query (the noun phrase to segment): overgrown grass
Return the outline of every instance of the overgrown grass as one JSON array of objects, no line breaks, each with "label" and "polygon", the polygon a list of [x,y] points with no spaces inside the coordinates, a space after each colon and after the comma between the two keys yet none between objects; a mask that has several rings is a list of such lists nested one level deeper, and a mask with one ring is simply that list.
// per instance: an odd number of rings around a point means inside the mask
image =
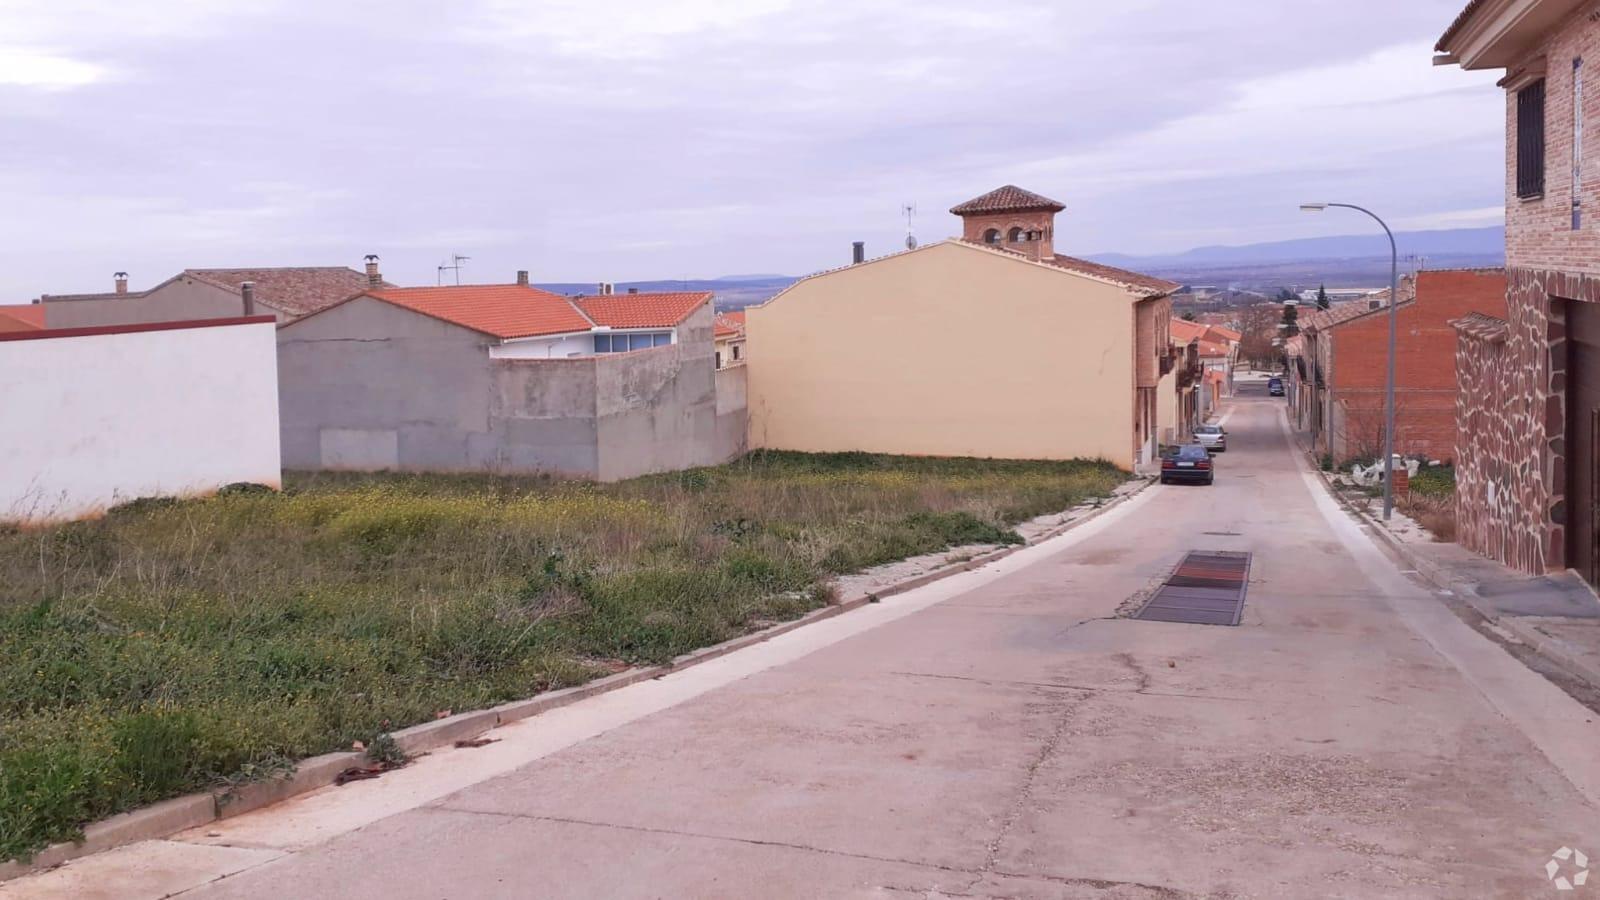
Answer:
[{"label": "overgrown grass", "polygon": [[282,774],[295,759],[374,740],[387,730],[588,680],[630,664],[659,662],[825,604],[828,576],[965,543],[1016,543],[1015,523],[1109,492],[1124,477],[1108,464],[912,459],[859,454],[758,453],[730,465],[601,486],[526,478],[366,475],[292,477],[284,494],[240,490],[196,501],[139,501],[96,521],[0,534],[0,858],[22,857],[54,841],[75,838],[86,822],[183,792]]}]

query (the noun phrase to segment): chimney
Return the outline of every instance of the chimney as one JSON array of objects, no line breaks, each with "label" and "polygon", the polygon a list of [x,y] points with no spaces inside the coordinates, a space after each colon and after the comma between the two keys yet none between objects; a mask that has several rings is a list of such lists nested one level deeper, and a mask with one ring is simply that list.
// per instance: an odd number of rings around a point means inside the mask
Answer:
[{"label": "chimney", "polygon": [[614,294],[614,287],[613,283],[603,282],[598,283],[598,295],[603,296]]},{"label": "chimney", "polygon": [[255,316],[254,291],[255,283],[248,281],[240,283],[240,292],[242,300],[243,316]]},{"label": "chimney", "polygon": [[120,294],[127,294],[128,273],[124,271],[119,271],[114,274],[115,293]]},{"label": "chimney", "polygon": [[383,286],[383,279],[379,270],[379,256],[374,254],[369,254],[364,257],[365,261],[365,270],[369,288],[378,288]]},{"label": "chimney", "polygon": [[528,270],[517,270],[517,285],[527,287],[530,282]]},{"label": "chimney", "polygon": [[856,241],[852,243],[852,264],[861,264],[864,260],[865,254],[863,241]]}]

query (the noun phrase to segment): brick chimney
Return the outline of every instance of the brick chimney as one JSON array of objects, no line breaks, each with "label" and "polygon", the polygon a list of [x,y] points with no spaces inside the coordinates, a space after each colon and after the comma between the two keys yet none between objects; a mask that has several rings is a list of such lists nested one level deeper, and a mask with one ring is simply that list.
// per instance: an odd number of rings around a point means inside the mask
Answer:
[{"label": "brick chimney", "polygon": [[379,288],[383,286],[383,279],[380,273],[379,266],[379,257],[374,254],[369,254],[364,257],[365,261],[365,271],[369,288]]},{"label": "brick chimney", "polygon": [[119,271],[114,274],[115,293],[120,294],[126,294],[128,291],[128,273],[124,271]]},{"label": "brick chimney", "polygon": [[516,282],[518,286],[529,286],[530,282],[528,270],[518,270]]},{"label": "brick chimney", "polygon": [[1061,203],[1012,185],[1007,185],[954,207],[949,211],[963,219],[963,239],[970,242],[982,243],[1022,253],[1034,259],[1046,259],[1054,257],[1053,236],[1055,215],[1066,208]]}]

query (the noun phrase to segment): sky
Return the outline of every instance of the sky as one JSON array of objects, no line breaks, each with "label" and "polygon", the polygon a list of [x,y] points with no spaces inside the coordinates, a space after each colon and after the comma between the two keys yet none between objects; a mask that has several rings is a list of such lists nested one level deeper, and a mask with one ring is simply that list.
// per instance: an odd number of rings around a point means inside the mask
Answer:
[{"label": "sky", "polygon": [[923,243],[960,233],[949,206],[1010,182],[1064,202],[1055,237],[1058,253],[1168,253],[1201,246],[1363,232],[1353,213],[1301,214],[1300,201],[1333,200],[1372,206],[1398,229],[1498,225],[1503,214],[1504,100],[1493,73],[1431,66],[1431,47],[1466,0],[1064,0],[1019,4],[913,0],[491,0],[348,2],[337,0],[0,0],[0,296],[0,302],[25,302],[38,294],[107,290],[120,269],[139,290],[190,266],[359,265],[365,253],[380,254],[384,275],[397,284],[434,284],[451,254],[467,255],[462,281],[504,283],[526,268],[541,282],[807,273],[848,261],[854,239],[878,256],[903,244],[907,202]]}]

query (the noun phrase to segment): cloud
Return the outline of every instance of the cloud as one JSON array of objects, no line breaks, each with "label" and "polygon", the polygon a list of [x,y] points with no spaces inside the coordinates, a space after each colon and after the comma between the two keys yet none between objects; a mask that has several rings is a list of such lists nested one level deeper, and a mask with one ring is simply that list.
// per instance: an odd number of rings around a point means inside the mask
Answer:
[{"label": "cloud", "polygon": [[308,4],[266,0],[0,0],[3,46],[56,60],[0,69],[0,186],[28,225],[5,227],[0,296],[99,288],[106,272],[218,264],[286,265],[382,255],[390,279],[433,284],[437,261],[455,251],[472,256],[472,277],[503,277],[527,267],[541,280],[593,281],[745,271],[811,271],[846,258],[852,239],[879,253],[903,241],[902,202],[919,204],[918,234],[927,241],[955,232],[946,207],[1008,181],[1066,201],[1059,242],[1072,251],[1156,252],[1314,233],[1294,205],[1308,196],[1368,201],[1398,219],[1441,220],[1500,201],[1503,97],[1488,75],[1431,68],[1427,44],[1455,14],[1460,0],[1354,0],[1286,6],[1250,0],[976,5],[967,0],[855,0],[848,2],[677,0],[466,0],[444,7],[426,0]]},{"label": "cloud", "polygon": [[51,89],[69,89],[91,84],[105,77],[106,69],[99,65],[65,56],[15,47],[0,47],[0,86]]}]

